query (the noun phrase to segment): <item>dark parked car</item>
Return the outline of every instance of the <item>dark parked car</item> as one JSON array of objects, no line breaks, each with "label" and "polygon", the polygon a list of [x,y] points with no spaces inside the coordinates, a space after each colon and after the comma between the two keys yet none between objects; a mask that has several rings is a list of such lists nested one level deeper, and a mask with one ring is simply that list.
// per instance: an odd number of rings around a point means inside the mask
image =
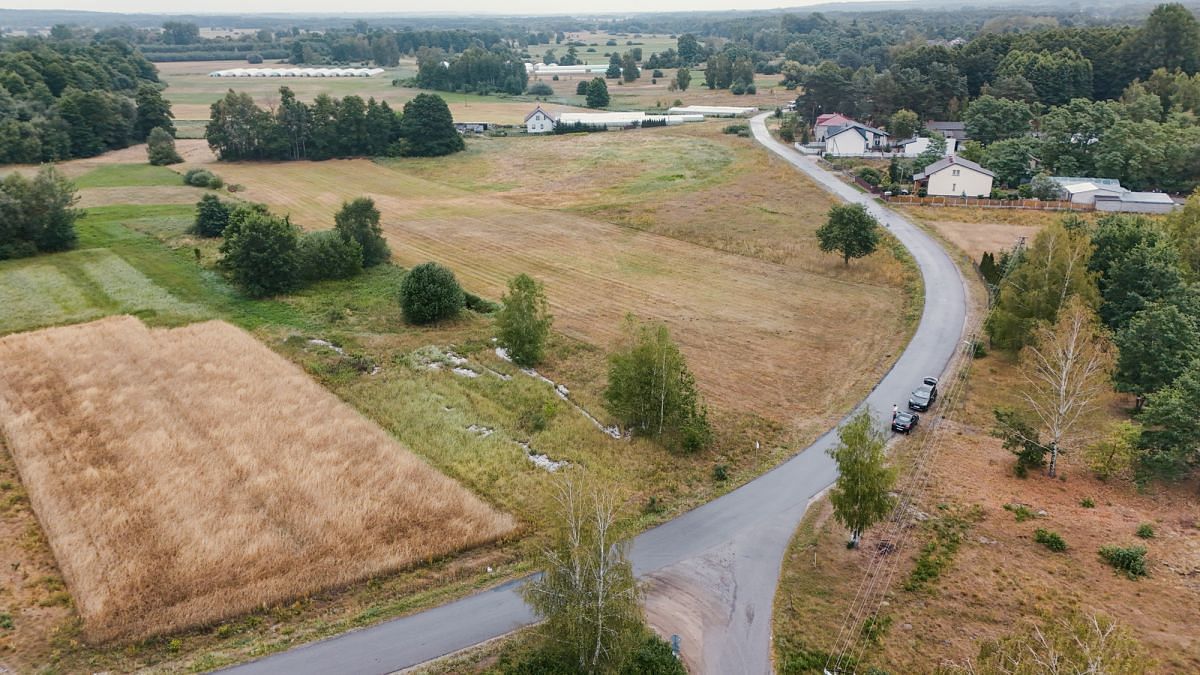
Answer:
[{"label": "dark parked car", "polygon": [[918,411],[927,411],[937,399],[938,392],[937,387],[938,379],[933,377],[926,377],[923,381],[922,385],[912,392],[908,401],[908,409]]},{"label": "dark parked car", "polygon": [[917,425],[919,421],[919,414],[907,411],[901,411],[896,414],[891,426],[892,430],[897,432],[906,434],[913,430]]}]

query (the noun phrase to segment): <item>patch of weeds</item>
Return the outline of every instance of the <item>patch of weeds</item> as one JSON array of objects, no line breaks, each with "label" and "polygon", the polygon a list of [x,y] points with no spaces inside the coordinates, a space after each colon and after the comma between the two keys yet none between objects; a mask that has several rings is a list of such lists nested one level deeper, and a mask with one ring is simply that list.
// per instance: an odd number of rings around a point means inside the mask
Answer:
[{"label": "patch of weeds", "polygon": [[930,533],[930,537],[919,553],[914,567],[904,585],[905,590],[914,592],[940,577],[941,572],[949,567],[967,532],[972,524],[982,519],[982,509],[975,505],[965,515],[953,510],[940,517],[925,521],[924,526]]},{"label": "patch of weeds", "polygon": [[183,641],[179,638],[171,638],[167,643],[166,647],[168,652],[173,653],[177,653],[181,650],[183,646]]},{"label": "patch of weeds", "polygon": [[1055,532],[1038,528],[1034,534],[1034,540],[1054,552],[1062,552],[1066,550],[1067,546],[1061,536]]},{"label": "patch of weeds", "polygon": [[643,507],[643,513],[649,515],[658,515],[665,512],[665,507],[659,499],[655,496],[651,496]]},{"label": "patch of weeds", "polygon": [[533,401],[523,407],[517,418],[517,425],[519,429],[528,433],[535,433],[544,431],[549,425],[558,412],[557,401],[549,400],[547,401]]},{"label": "patch of weeds", "polygon": [[893,618],[889,615],[887,616],[872,616],[867,618],[863,623],[861,630],[862,637],[869,643],[878,646],[890,628],[893,622]]},{"label": "patch of weeds", "polygon": [[1155,532],[1151,523],[1144,523],[1139,525],[1135,533],[1139,538],[1146,539],[1154,538]]},{"label": "patch of weeds", "polygon": [[713,467],[713,481],[722,482],[728,480],[728,468],[726,464],[718,464]]},{"label": "patch of weeds", "polygon": [[1145,563],[1146,548],[1141,546],[1128,547],[1106,546],[1100,549],[1099,554],[1109,565],[1119,572],[1124,573],[1130,580],[1148,576]]},{"label": "patch of weeds", "polygon": [[1016,522],[1021,523],[1036,518],[1037,514],[1027,506],[1022,504],[1005,504],[1003,508],[1008,511],[1012,512],[1015,516]]},{"label": "patch of weeds", "polygon": [[14,626],[14,622],[11,614],[7,613],[0,613],[0,629],[7,630],[13,630]]},{"label": "patch of weeds", "polygon": [[[812,649],[801,643],[793,643],[788,639],[782,637],[777,640],[776,646],[777,654],[776,665],[777,671],[782,675],[797,675],[813,673],[819,674],[825,672],[826,664],[830,662],[831,654],[817,649]],[[856,672],[858,664],[857,660],[849,656],[842,659],[841,663],[845,672]]]},{"label": "patch of weeds", "polygon": [[1095,503],[1093,499],[1089,497],[1084,497],[1086,498],[1081,499],[1080,503],[1081,507],[1086,508],[1095,508]]}]

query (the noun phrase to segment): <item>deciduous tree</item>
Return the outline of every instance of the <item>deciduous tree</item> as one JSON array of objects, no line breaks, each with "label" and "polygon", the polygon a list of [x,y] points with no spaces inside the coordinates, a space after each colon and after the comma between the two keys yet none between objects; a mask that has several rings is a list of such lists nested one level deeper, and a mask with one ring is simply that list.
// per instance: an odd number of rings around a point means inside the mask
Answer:
[{"label": "deciduous tree", "polygon": [[1073,611],[1063,617],[1047,619],[1039,625],[1031,623],[1020,632],[981,646],[977,660],[955,667],[952,671],[975,675],[1063,675],[1079,673],[1103,673],[1107,675],[1134,675],[1146,672],[1151,663],[1149,656],[1129,630],[1102,616]]},{"label": "deciduous tree", "polygon": [[204,194],[197,205],[197,213],[195,221],[189,231],[194,234],[203,237],[216,237],[221,236],[229,223],[231,210],[230,205],[220,200],[215,194]]},{"label": "deciduous tree", "polygon": [[508,281],[508,294],[502,298],[503,307],[496,318],[500,344],[506,348],[510,357],[517,364],[526,367],[534,366],[541,360],[552,320],[542,284],[526,274],[521,274]]},{"label": "deciduous tree", "polygon": [[1141,408],[1145,396],[1160,390],[1172,383],[1200,353],[1200,328],[1197,324],[1197,318],[1184,313],[1175,303],[1167,301],[1153,304],[1136,313],[1116,335],[1115,340],[1119,353],[1114,379],[1118,390],[1133,393],[1137,398],[1137,408]]},{"label": "deciduous tree", "polygon": [[674,80],[676,87],[681,91],[686,91],[690,85],[692,77],[691,72],[687,67],[680,67],[677,71]]},{"label": "deciduous tree", "polygon": [[405,320],[413,324],[428,324],[455,317],[460,313],[465,303],[464,293],[452,271],[434,262],[428,262],[417,266],[410,270],[401,283],[400,294],[400,303]]},{"label": "deciduous tree", "polygon": [[176,149],[175,140],[167,130],[159,127],[152,130],[147,140],[147,153],[149,164],[159,166],[175,164],[183,161]]},{"label": "deciduous tree", "polygon": [[405,103],[399,127],[399,132],[405,143],[405,154],[410,156],[433,157],[446,155],[463,150],[465,146],[462,136],[455,129],[450,111],[444,100],[436,94],[421,93]]},{"label": "deciduous tree", "polygon": [[636,579],[626,552],[626,545],[618,530],[616,501],[611,495],[584,487],[569,478],[560,483],[556,498],[557,512],[550,544],[542,553],[543,574],[525,588],[525,597],[538,615],[544,619],[543,630],[552,650],[575,672],[593,674],[618,672],[640,643],[644,631]]},{"label": "deciduous tree", "polygon": [[1181,478],[1200,462],[1200,402],[1200,358],[1197,358],[1168,386],[1149,396],[1141,417],[1144,427],[1140,443],[1143,450],[1141,461],[1144,469],[1151,473],[1171,478]]},{"label": "deciduous tree", "polygon": [[860,203],[831,206],[826,223],[816,233],[820,249],[825,252],[837,252],[841,254],[847,267],[851,258],[860,258],[871,254],[876,250],[880,236],[877,222]]},{"label": "deciduous tree", "polygon": [[17,172],[11,172],[0,181],[0,260],[29,256],[41,252],[63,251],[73,247],[78,239],[73,225],[81,213],[73,207],[77,200],[75,186],[53,167],[48,165],[42,167],[32,180]]},{"label": "deciduous tree", "polygon": [[382,232],[380,224],[380,214],[372,198],[360,197],[345,203],[335,216],[335,229],[344,238],[357,242],[362,251],[362,267],[369,267],[386,262],[390,256],[390,250]]},{"label": "deciduous tree", "polygon": [[1032,343],[1025,347],[1021,354],[1021,371],[1026,383],[1020,393],[1040,422],[1049,456],[1048,476],[1056,477],[1058,455],[1076,440],[1075,435],[1089,414],[1095,411],[1100,397],[1108,385],[1113,357],[1106,334],[1099,325],[1094,312],[1077,294],[1069,299],[1054,324],[1044,324],[1035,330]]},{"label": "deciduous tree", "polygon": [[920,121],[916,113],[910,110],[902,109],[895,112],[891,117],[888,126],[888,130],[895,141],[911,138],[920,127]]},{"label": "deciduous tree", "polygon": [[1023,136],[1029,133],[1033,115],[1029,106],[1021,101],[985,95],[973,101],[963,113],[963,120],[969,137],[986,145],[1001,140]]},{"label": "deciduous tree", "polygon": [[864,531],[885,518],[892,510],[894,503],[890,494],[896,478],[896,471],[886,465],[885,438],[868,410],[863,410],[838,430],[839,444],[827,452],[837,463],[839,476],[829,495],[836,520],[851,531],[849,546],[856,547]]},{"label": "deciduous tree", "polygon": [[220,249],[223,256],[221,262],[238,286],[251,297],[265,297],[289,291],[295,288],[299,280],[298,252],[299,230],[285,217],[277,217],[261,209],[239,207],[224,232],[224,240]]}]

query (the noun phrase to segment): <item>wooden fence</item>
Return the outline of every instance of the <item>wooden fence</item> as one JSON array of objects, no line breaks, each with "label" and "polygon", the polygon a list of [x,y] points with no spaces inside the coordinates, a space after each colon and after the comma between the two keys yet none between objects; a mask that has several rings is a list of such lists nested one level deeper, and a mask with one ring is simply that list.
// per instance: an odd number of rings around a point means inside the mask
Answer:
[{"label": "wooden fence", "polygon": [[911,195],[894,195],[883,197],[887,202],[898,204],[908,204],[928,206],[950,206],[1000,209],[1022,209],[1056,211],[1095,211],[1094,204],[1075,203],[1068,201],[1028,199],[1007,200],[972,197],[919,196]]}]

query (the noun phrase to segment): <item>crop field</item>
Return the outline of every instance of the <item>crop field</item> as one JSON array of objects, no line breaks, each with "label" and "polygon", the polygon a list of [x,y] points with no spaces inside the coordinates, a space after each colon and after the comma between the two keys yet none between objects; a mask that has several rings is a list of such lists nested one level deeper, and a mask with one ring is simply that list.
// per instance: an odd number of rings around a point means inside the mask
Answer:
[{"label": "crop field", "polygon": [[99,641],[167,632],[241,613],[255,607],[347,583],[500,538],[513,530],[514,522],[430,467],[312,380],[303,371],[239,329],[219,321],[172,329],[149,329],[130,316],[79,325],[9,336],[0,341],[0,426],[81,616],[87,637]]},{"label": "crop field", "polygon": [[[372,195],[383,213],[385,232],[401,265],[436,260],[453,268],[468,289],[487,297],[499,297],[508,278],[525,271],[545,281],[557,327],[567,335],[606,349],[618,340],[623,315],[666,321],[686,352],[709,400],[722,410],[749,413],[808,430],[827,424],[837,407],[863,391],[890,362],[907,332],[905,314],[894,309],[905,282],[904,267],[885,252],[847,272],[832,257],[819,259],[804,251],[815,246],[812,235],[829,203],[825,195],[794,172],[768,161],[730,168],[753,149],[746,140],[652,132],[534,139],[509,162],[501,159],[516,143],[447,160],[442,172],[429,179],[429,163],[400,161],[382,165],[360,160],[321,163],[229,164],[217,168],[226,179],[247,185],[246,199],[268,203],[307,228],[327,228],[341,202],[362,194]],[[650,219],[660,206],[674,213],[662,222],[670,237],[616,224],[630,218],[572,211],[571,188],[600,173],[613,178],[590,197],[621,195]],[[739,190],[754,180],[779,192],[774,202],[791,215],[782,218]],[[521,186],[548,186],[556,169],[563,179],[543,202]],[[852,375],[837,372],[844,363],[869,364]],[[722,241],[739,255],[711,248]],[[450,173],[464,176],[473,186],[447,177]],[[803,355],[822,354],[819,365]],[[777,243],[793,256],[771,250]],[[503,161],[502,171],[488,161]]]},{"label": "crop field", "polygon": [[[179,127],[191,138],[202,121],[210,117],[210,105],[230,90],[249,93],[261,107],[278,105],[280,86],[289,86],[300,100],[311,101],[321,94],[339,97],[354,95],[386,101],[397,109],[423,90],[392,86],[393,79],[415,76],[415,61],[405,60],[398,66],[372,78],[211,78],[207,74],[215,70],[248,66],[243,62],[180,62],[156,64],[167,87],[164,94],[171,103]],[[676,71],[664,70],[664,77],[652,82],[652,71],[643,69],[642,78],[630,83],[608,80],[612,110],[666,108],[678,100],[684,104],[755,106],[767,111],[794,99],[796,94],[778,86],[780,76],[757,76],[757,94],[736,96],[725,90],[708,90],[703,85],[703,71],[694,70],[691,88],[685,92],[672,92],[667,88]],[[554,89],[555,95],[542,102],[527,96],[491,95],[487,96],[450,92],[433,92],[446,100],[456,121],[489,122],[499,124],[520,124],[536,104],[550,111],[584,110],[585,97],[574,94],[579,80],[591,80],[593,76],[563,76],[558,80],[540,78]],[[566,53],[563,45],[555,45],[556,53]],[[601,53],[615,48],[598,47]],[[546,46],[542,45],[536,53],[544,53]]]}]

